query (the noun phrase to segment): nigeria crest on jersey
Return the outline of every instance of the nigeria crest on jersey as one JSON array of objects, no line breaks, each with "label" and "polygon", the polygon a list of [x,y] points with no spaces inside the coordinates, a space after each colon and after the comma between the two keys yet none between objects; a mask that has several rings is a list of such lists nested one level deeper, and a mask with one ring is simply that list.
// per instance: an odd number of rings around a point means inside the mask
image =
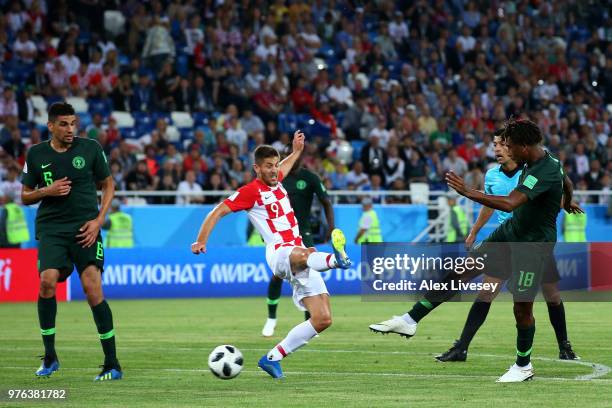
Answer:
[{"label": "nigeria crest on jersey", "polygon": [[73,167],[77,169],[82,169],[85,165],[85,159],[81,156],[77,156],[73,158],[72,163]]}]

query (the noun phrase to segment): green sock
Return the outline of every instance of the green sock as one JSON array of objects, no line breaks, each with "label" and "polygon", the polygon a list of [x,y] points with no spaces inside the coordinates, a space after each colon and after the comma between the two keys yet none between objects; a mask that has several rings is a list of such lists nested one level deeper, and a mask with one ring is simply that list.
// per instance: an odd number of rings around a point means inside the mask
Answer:
[{"label": "green sock", "polygon": [[270,282],[268,288],[268,296],[267,300],[268,310],[268,318],[272,319],[276,319],[276,313],[278,305],[279,300],[281,296],[282,285],[283,281],[278,279],[270,279]]},{"label": "green sock", "polygon": [[55,341],[55,323],[57,311],[57,304],[55,296],[50,298],[43,298],[39,296],[38,301],[38,313],[40,326],[45,352],[45,356],[53,360],[57,358],[54,345]]},{"label": "green sock", "polygon": [[528,327],[522,328],[517,325],[517,353],[516,364],[521,367],[527,366],[530,362],[530,357],[532,350],[533,341],[535,332],[535,324]]},{"label": "green sock", "polygon": [[442,303],[440,302],[430,302],[424,299],[415,304],[411,310],[408,313],[412,319],[416,322],[418,322],[438,306]]},{"label": "green sock", "polygon": [[111,309],[105,300],[99,304],[91,308],[98,332],[105,357],[104,365],[106,366],[120,369],[118,361],[116,357],[116,352],[115,339]]}]

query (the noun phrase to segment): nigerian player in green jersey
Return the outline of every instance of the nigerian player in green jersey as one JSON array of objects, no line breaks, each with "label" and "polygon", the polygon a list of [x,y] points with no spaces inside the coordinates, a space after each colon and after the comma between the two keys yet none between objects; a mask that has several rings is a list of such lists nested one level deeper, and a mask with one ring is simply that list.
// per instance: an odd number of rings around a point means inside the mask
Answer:
[{"label": "nigerian player in green jersey", "polygon": [[[57,307],[55,293],[57,283],[65,281],[75,268],[79,274],[83,289],[91,308],[105,357],[101,372],[94,381],[114,380],[122,378],[122,371],[116,356],[115,339],[111,309],[104,299],[101,276],[104,263],[104,252],[100,231],[114,194],[114,184],[104,152],[97,141],[77,137],[77,118],[72,105],[62,102],[51,104],[48,113],[48,129],[51,136],[49,141],[39,143],[29,150],[23,172],[22,202],[27,205],[40,202],[36,219],[36,237],[39,242],[38,254],[38,266],[40,277],[40,288],[38,302],[38,313],[45,354],[40,368],[36,371],[36,375],[42,377],[49,376],[59,369],[59,362],[55,349],[55,324]],[[98,209],[97,188],[98,184],[102,191],[101,205]]]},{"label": "nigerian player in green jersey", "polygon": [[[290,172],[283,180],[283,186],[287,192],[298,223],[300,233],[303,239],[303,245],[306,247],[314,247],[310,221],[311,209],[314,195],[316,195],[324,210],[328,225],[325,241],[329,241],[331,231],[335,228],[333,208],[326,190],[320,179],[317,175],[301,166],[301,159],[298,159],[292,168]],[[262,331],[263,337],[269,337],[273,336],[277,321],[276,318],[278,303],[280,299],[283,280],[273,275],[269,283],[267,301],[268,317]],[[309,312],[305,311],[305,321],[310,318]],[[291,147],[289,147],[287,154],[291,154]]]},{"label": "nigerian player in green jersey", "polygon": [[[564,183],[566,179],[560,162],[543,149],[541,145],[543,138],[541,131],[537,125],[529,120],[520,119],[510,121],[506,126],[502,136],[506,144],[511,158],[523,168],[518,185],[508,196],[489,195],[466,187],[462,178],[451,172],[446,175],[447,183],[460,194],[490,208],[513,213],[513,217],[499,226],[482,244],[478,250],[483,251],[489,246],[494,252],[496,243],[511,243],[511,259],[512,275],[508,287],[514,298],[514,313],[517,325],[517,356],[515,364],[496,381],[501,382],[521,382],[533,378],[533,370],[530,360],[535,329],[535,320],[533,314],[533,299],[537,292],[544,272],[553,257],[552,253],[557,236],[556,221],[561,205],[570,213],[582,213],[582,209],[571,200],[571,192],[564,194]],[[566,183],[565,188],[572,184]]]}]

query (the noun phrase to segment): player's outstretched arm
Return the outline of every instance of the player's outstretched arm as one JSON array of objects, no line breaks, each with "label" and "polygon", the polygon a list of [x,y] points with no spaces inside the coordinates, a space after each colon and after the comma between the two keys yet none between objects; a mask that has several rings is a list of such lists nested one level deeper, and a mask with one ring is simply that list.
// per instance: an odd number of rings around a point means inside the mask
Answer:
[{"label": "player's outstretched arm", "polygon": [[279,169],[282,174],[286,176],[291,170],[293,166],[303,152],[304,146],[305,137],[304,133],[297,129],[294,134],[292,145],[292,153],[279,163]]},{"label": "player's outstretched arm", "polygon": [[29,205],[37,203],[46,197],[57,196],[65,196],[69,194],[71,189],[71,182],[66,176],[64,178],[54,181],[51,185],[37,189],[24,185],[22,187],[21,197],[23,205]]},{"label": "player's outstretched arm", "polygon": [[510,212],[524,204],[528,201],[527,195],[515,189],[507,196],[488,195],[476,190],[467,188],[462,178],[451,171],[446,174],[446,180],[448,185],[462,195],[474,201],[493,209]]},{"label": "player's outstretched arm", "polygon": [[219,203],[213,210],[208,213],[201,226],[196,241],[191,245],[191,249],[194,254],[206,253],[206,244],[210,235],[210,234],[220,219],[232,211],[225,203]]},{"label": "player's outstretched arm", "polygon": [[573,184],[570,178],[565,173],[564,177],[563,188],[563,207],[567,212],[571,214],[584,213],[584,211],[577,203],[573,201]]},{"label": "player's outstretched arm", "polygon": [[479,214],[466,239],[465,243],[468,248],[472,246],[476,238],[478,233],[482,228],[489,220],[493,214],[494,210],[488,207],[482,206],[479,212]]}]

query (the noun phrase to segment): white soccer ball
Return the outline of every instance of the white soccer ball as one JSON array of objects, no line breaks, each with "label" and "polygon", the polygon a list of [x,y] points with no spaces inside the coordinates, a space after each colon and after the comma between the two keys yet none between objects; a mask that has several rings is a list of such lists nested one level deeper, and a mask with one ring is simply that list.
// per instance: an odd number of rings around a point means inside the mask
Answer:
[{"label": "white soccer ball", "polygon": [[243,368],[243,356],[239,349],[231,345],[220,345],[211,352],[208,359],[209,368],[215,376],[221,379],[231,379],[237,376]]}]

